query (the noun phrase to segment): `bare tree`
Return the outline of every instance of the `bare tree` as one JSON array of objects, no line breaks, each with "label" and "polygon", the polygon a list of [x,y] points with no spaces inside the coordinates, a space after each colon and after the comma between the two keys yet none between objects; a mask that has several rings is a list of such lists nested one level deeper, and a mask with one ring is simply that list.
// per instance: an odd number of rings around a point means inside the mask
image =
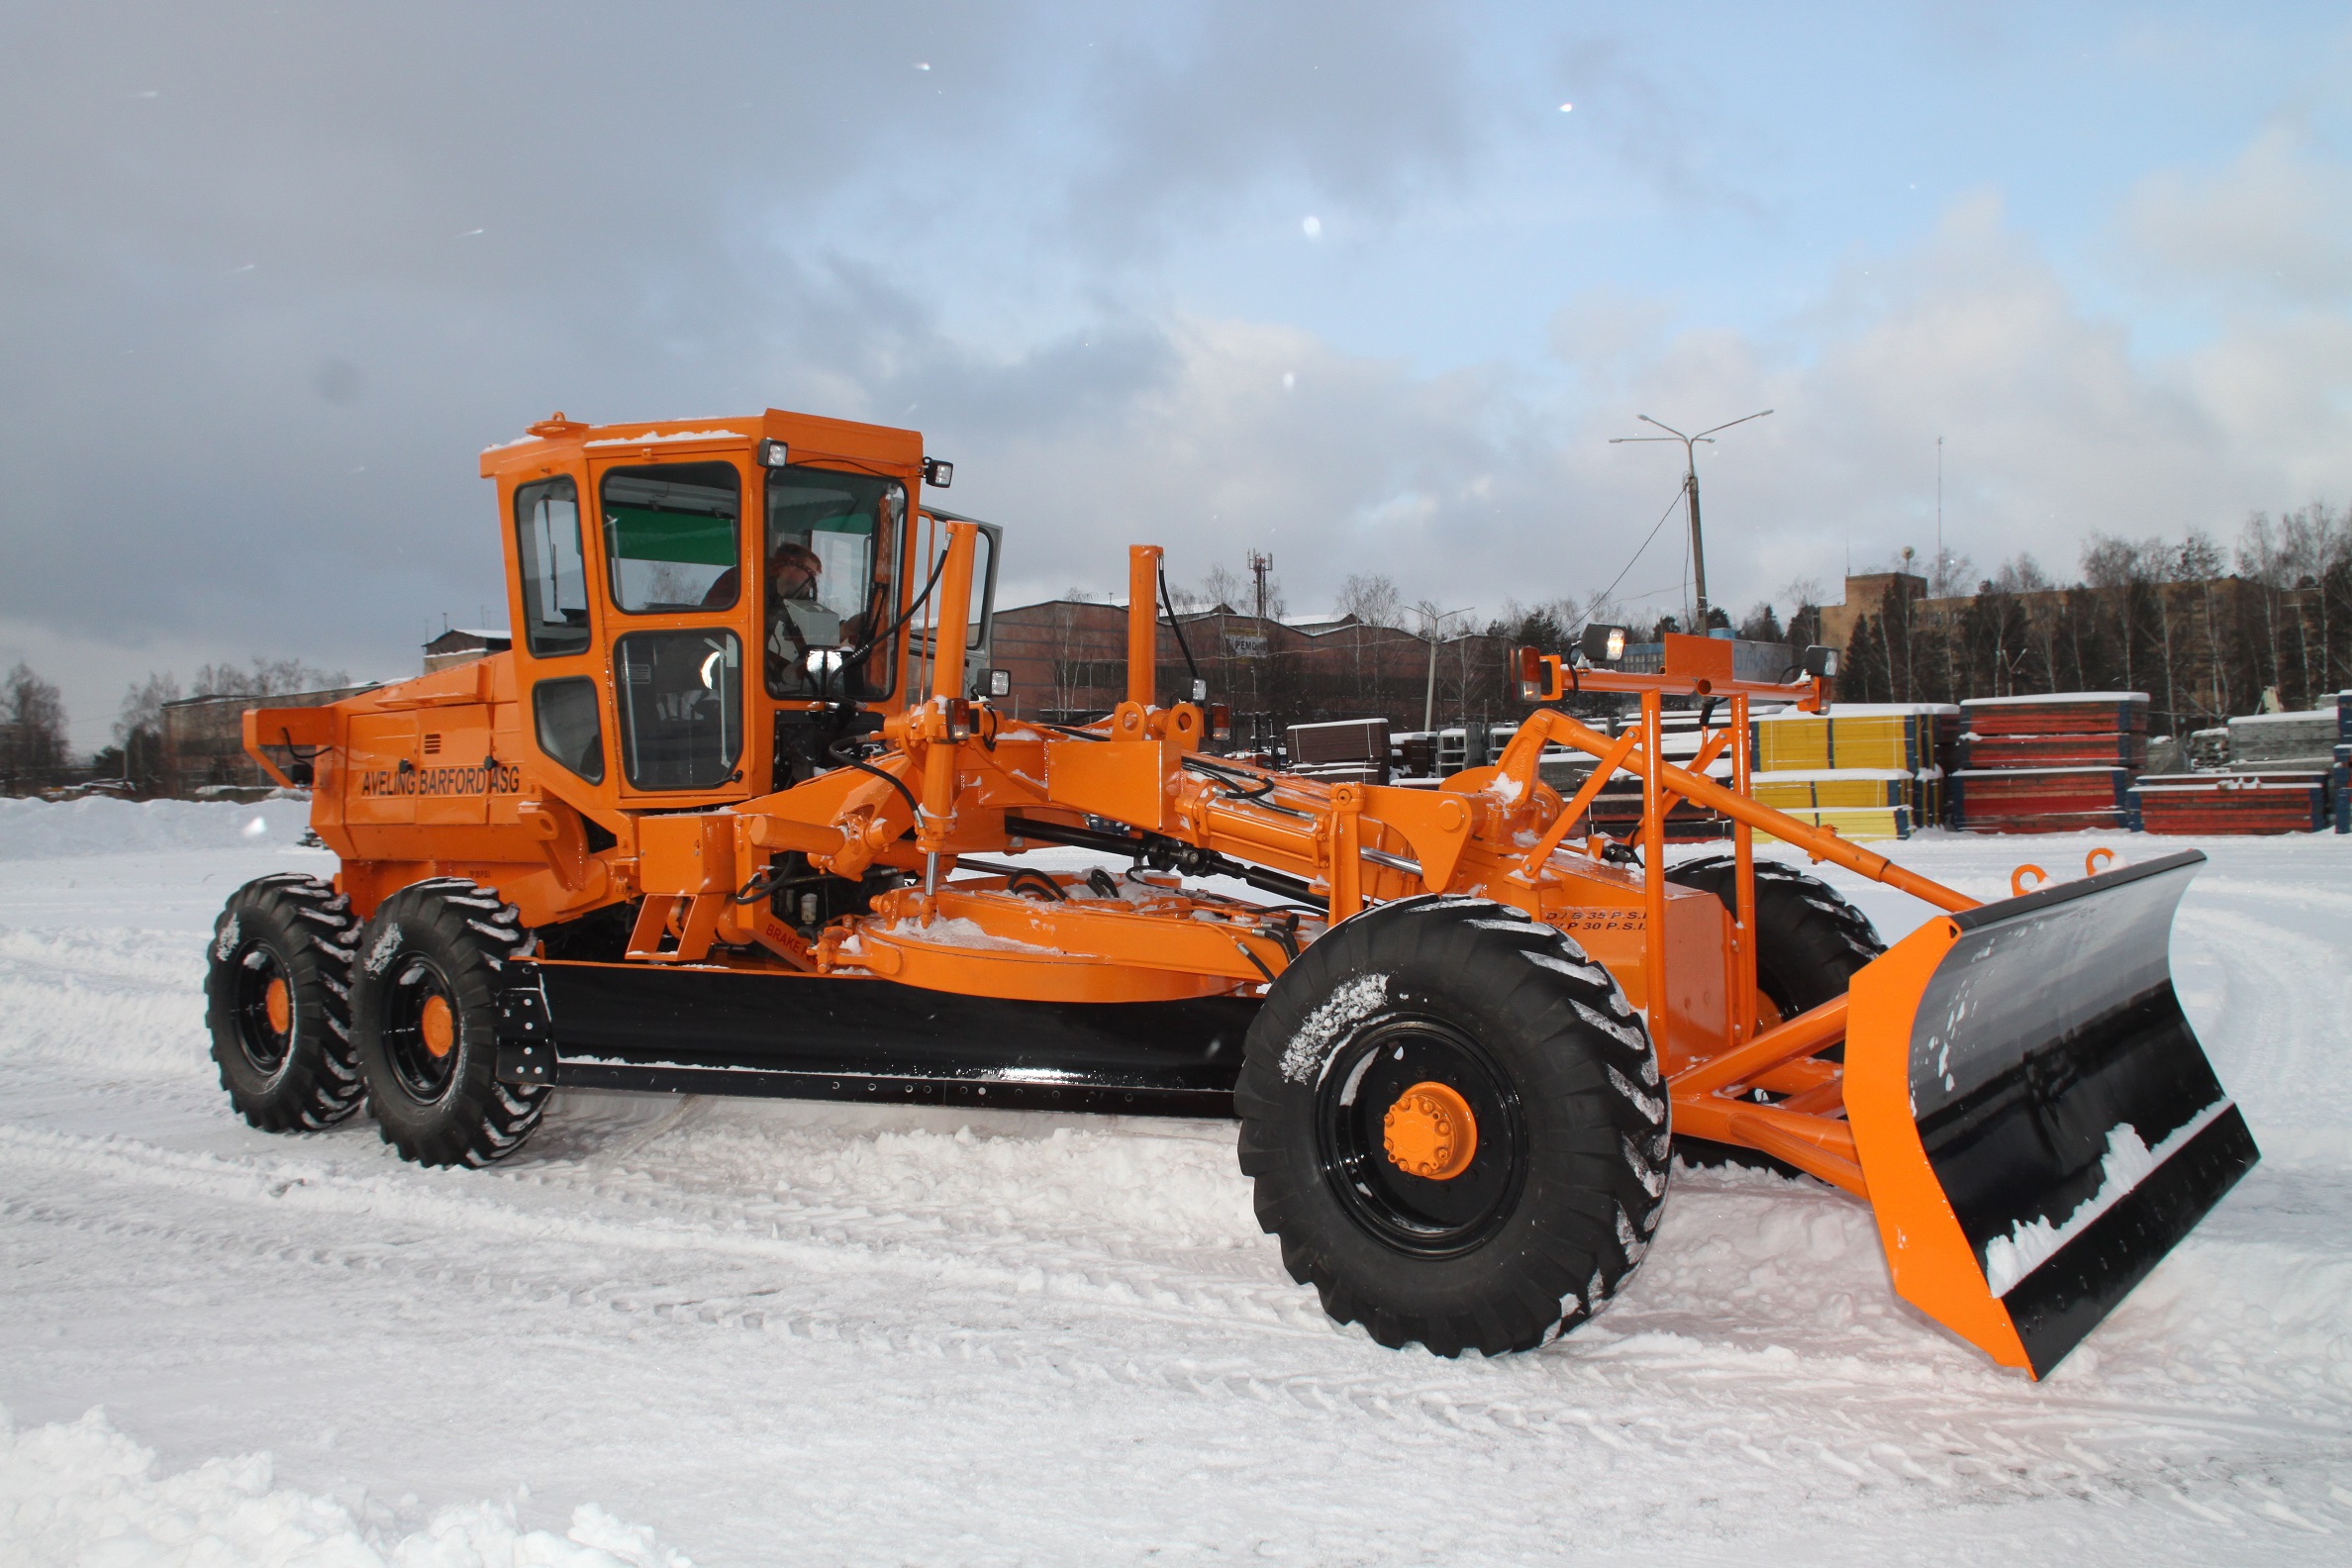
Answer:
[{"label": "bare tree", "polygon": [[1361,622],[1373,626],[1400,628],[1405,624],[1406,616],[1400,590],[1393,580],[1383,574],[1349,574],[1342,583],[1337,608],[1339,615],[1353,615]]},{"label": "bare tree", "polygon": [[163,727],[161,710],[165,704],[180,700],[181,692],[175,675],[150,673],[145,680],[130,683],[111,731],[123,757],[122,775],[145,792],[159,787],[163,776],[162,749]]},{"label": "bare tree", "polygon": [[192,695],[199,697],[227,696],[266,698],[336,688],[350,684],[346,671],[325,670],[292,658],[269,659],[255,654],[248,669],[226,662],[201,666],[194,677]]},{"label": "bare tree", "polygon": [[1212,605],[1221,605],[1246,613],[1246,609],[1252,602],[1254,588],[1248,579],[1228,565],[1221,562],[1212,566],[1198,590],[1200,597]]},{"label": "bare tree", "polygon": [[145,680],[131,682],[126,691],[119,714],[111,729],[117,744],[128,745],[132,736],[142,732],[160,733],[161,709],[164,704],[180,700],[182,694],[175,675],[150,673]]},{"label": "bare tree", "polygon": [[59,689],[20,661],[0,681],[0,784],[12,793],[46,784],[66,763],[68,743],[65,717]]},{"label": "bare tree", "polygon": [[1944,547],[1930,564],[1927,573],[1927,597],[1937,599],[1964,596],[1975,577],[1974,563],[1968,555]]}]

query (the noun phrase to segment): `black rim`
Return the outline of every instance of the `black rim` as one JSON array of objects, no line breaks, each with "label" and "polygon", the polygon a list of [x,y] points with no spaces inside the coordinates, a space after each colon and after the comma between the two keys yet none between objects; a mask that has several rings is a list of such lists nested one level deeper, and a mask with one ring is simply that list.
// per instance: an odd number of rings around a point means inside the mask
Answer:
[{"label": "black rim", "polygon": [[[453,1082],[462,1048],[461,1010],[447,976],[432,960],[413,954],[396,959],[397,975],[384,994],[381,1039],[395,1082],[409,1097],[426,1106],[439,1102]],[[448,1007],[453,1038],[445,1055],[435,1056],[426,1043],[423,1025],[427,1004],[437,996]]]},{"label": "black rim", "polygon": [[[1370,1023],[1334,1054],[1318,1088],[1319,1150],[1326,1180],[1353,1221],[1387,1247],[1417,1257],[1448,1257],[1471,1251],[1489,1239],[1513,1213],[1523,1181],[1523,1133],[1519,1094],[1494,1057],[1465,1032],[1432,1018],[1393,1016]],[[1391,1163],[1383,1147],[1383,1124],[1388,1111],[1406,1090],[1424,1081],[1440,1083],[1458,1092],[1471,1108],[1478,1133],[1475,1154],[1463,1173],[1444,1182],[1412,1176]]]},{"label": "black rim", "polygon": [[[286,1064],[294,1040],[296,1000],[290,978],[278,954],[268,945],[256,941],[244,944],[232,958],[236,980],[234,1008],[239,1048],[248,1064],[264,1078],[275,1076]],[[283,981],[287,987],[288,1027],[283,1032],[273,1027],[268,1016],[267,997],[272,981]]]}]

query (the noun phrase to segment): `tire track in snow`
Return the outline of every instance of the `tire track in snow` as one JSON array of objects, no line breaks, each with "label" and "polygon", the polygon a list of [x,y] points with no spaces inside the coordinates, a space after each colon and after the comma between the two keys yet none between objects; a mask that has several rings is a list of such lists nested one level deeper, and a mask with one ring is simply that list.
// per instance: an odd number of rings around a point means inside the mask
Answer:
[{"label": "tire track in snow", "polygon": [[[1121,1299],[1087,1278],[1051,1277],[1028,1289],[1008,1265],[987,1279],[940,1279],[936,1253],[906,1259],[899,1243],[855,1245],[863,1273],[889,1272],[892,1311],[799,1307],[782,1298],[789,1285],[707,1278],[688,1288],[637,1275],[583,1279],[580,1271],[621,1251],[675,1265],[682,1249],[727,1274],[752,1259],[808,1266],[810,1244],[709,1229],[671,1211],[639,1221],[561,1219],[472,1197],[405,1191],[402,1180],[337,1178],[312,1161],[247,1162],[174,1153],[142,1144],[0,1128],[0,1167],[71,1174],[272,1211],[268,1227],[177,1218],[154,1206],[111,1203],[98,1193],[7,1200],[0,1217],[198,1255],[423,1281],[502,1304],[849,1344],[868,1352],[983,1361],[1073,1386],[1156,1388],[1213,1399],[1245,1399],[1310,1418],[1342,1411],[1429,1434],[1474,1432],[1594,1438],[1629,1455],[1690,1459],[1729,1441],[1781,1486],[1788,1470],[1824,1466],[1847,1486],[1921,1483],[1956,1500],[2076,1495],[2092,1476],[2119,1468],[2177,1480],[2174,1458],[2248,1435],[2246,1422],[2104,1403],[2039,1414],[2035,1421],[1966,1436],[1953,1429],[1922,1445],[1916,1421],[1951,1401],[1948,1379],[1904,1391],[1856,1366],[1810,1368],[1809,1393],[1842,1418],[1792,1437],[1785,1400],[1756,1399],[1757,1391],[1786,1384],[1800,1358],[1783,1348],[1729,1352],[1660,1333],[1579,1335],[1578,1350],[1531,1379],[1516,1373],[1530,1361],[1412,1365],[1380,1351],[1377,1371],[1272,1371],[1263,1362],[1278,1349],[1336,1352],[1339,1361],[1361,1361],[1364,1345],[1320,1322],[1273,1323],[1193,1280],[1174,1281],[1174,1304]],[[933,1286],[915,1306],[968,1298],[978,1284],[1052,1307],[1057,1326],[1044,1332],[1025,1315],[995,1325],[933,1322],[906,1304],[903,1263]],[[1134,1343],[1132,1326],[1104,1328],[1099,1320],[1217,1335],[1215,1346],[1155,1356],[1102,1355],[1095,1345]],[[340,1225],[359,1214],[399,1228],[365,1239],[288,1235],[285,1223]],[[2130,1425],[2135,1453],[2092,1462],[2081,1444],[2119,1421]],[[497,1255],[449,1255],[450,1235],[496,1241]],[[2322,1424],[2302,1433],[2322,1446],[2343,1433]],[[2037,1442],[2016,1440],[2033,1423],[2050,1428]],[[1852,1420],[1854,1402],[1868,1402],[1874,1420]],[[831,1240],[815,1244],[837,1264],[841,1255]]]}]

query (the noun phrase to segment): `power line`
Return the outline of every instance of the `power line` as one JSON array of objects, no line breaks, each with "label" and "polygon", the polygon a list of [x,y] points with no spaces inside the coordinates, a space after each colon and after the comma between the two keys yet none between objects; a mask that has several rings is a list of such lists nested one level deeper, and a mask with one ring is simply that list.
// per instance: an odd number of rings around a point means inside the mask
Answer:
[{"label": "power line", "polygon": [[1684,492],[1679,486],[1676,494],[1626,565],[1601,596],[1602,601],[1608,600],[1625,575],[1629,573],[1667,519],[1684,499]]}]

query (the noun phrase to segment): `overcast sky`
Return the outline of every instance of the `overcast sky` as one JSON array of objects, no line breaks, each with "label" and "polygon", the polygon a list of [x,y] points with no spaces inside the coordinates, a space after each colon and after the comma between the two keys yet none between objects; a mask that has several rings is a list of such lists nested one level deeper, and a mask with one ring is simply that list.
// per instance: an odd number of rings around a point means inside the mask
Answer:
[{"label": "overcast sky", "polygon": [[[1012,596],[1120,584],[1127,541],[1163,541],[1179,581],[1269,548],[1294,612],[1324,607],[1349,571],[1381,571],[1447,607],[1583,594],[1617,577],[1677,490],[1678,448],[1608,445],[1645,413],[1689,429],[1775,407],[1703,454],[1711,591],[1735,609],[1935,544],[1936,438],[1944,438],[1946,539],[1986,568],[2023,548],[2069,574],[2087,533],[2233,532],[2247,512],[2352,497],[2352,16],[2331,4],[1694,6],[1199,3],[1195,5],[71,5],[12,0],[0,20],[0,663],[22,657],[64,687],[77,745],[101,744],[128,678],[261,652],[397,677],[443,623],[503,622],[496,522],[475,454],[555,409],[600,422],[794,409],[915,427],[958,470],[951,505],[1006,524]],[[1681,602],[1685,550],[1671,524],[1619,584],[1646,614]]]}]

